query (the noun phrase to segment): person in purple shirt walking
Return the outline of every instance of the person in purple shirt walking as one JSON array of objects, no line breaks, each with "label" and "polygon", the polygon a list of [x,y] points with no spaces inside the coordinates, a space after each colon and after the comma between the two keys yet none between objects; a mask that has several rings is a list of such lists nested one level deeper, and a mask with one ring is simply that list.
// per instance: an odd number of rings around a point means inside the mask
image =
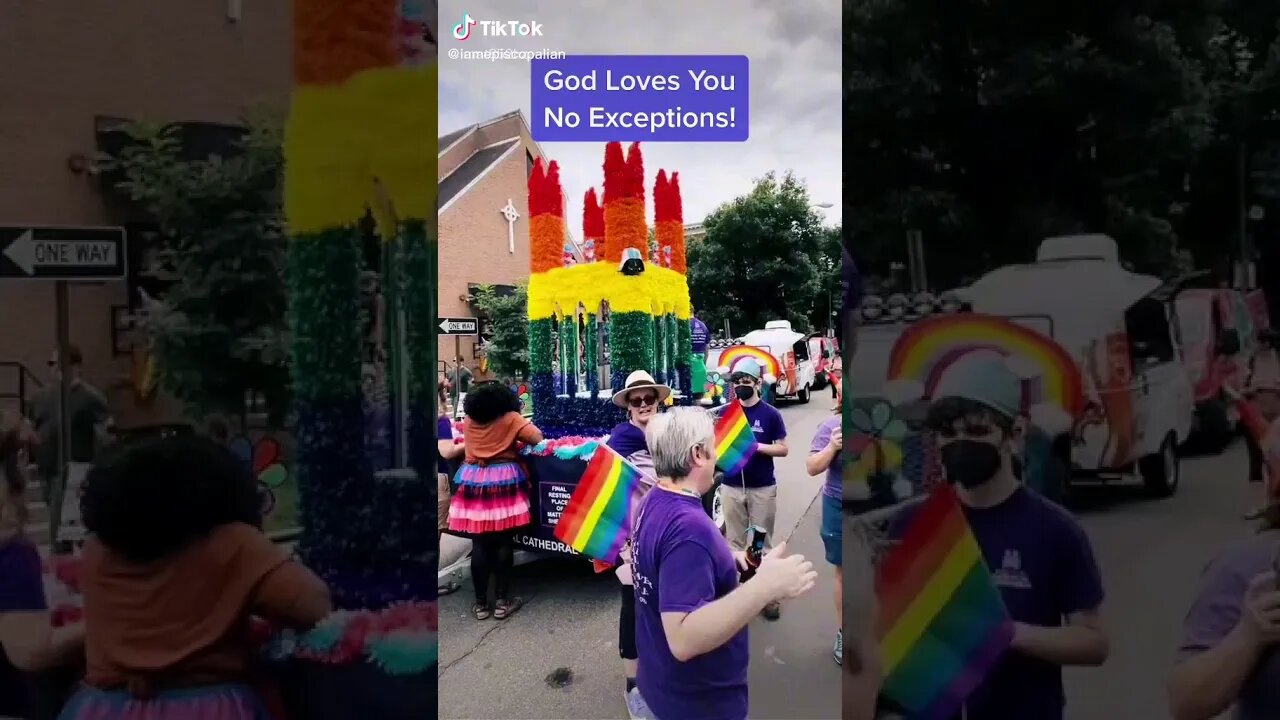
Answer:
[{"label": "person in purple shirt walking", "polygon": [[[762,368],[755,360],[748,358],[739,362],[733,369],[730,381],[758,444],[758,449],[749,459],[745,467],[737,476],[724,478],[720,491],[725,520],[726,536],[735,550],[744,551],[750,527],[759,527],[766,532],[766,551],[771,545],[774,535],[777,499],[777,487],[774,459],[788,456],[785,426],[781,412],[761,399]],[[765,607],[764,616],[771,621],[780,618],[780,605],[775,602]]]},{"label": "person in purple shirt walking", "polygon": [[820,534],[824,545],[825,558],[835,569],[835,580],[834,597],[837,619],[837,629],[833,652],[835,662],[840,665],[843,661],[842,572],[842,442],[843,438],[841,406],[838,399],[835,410],[836,414],[822,422],[815,433],[806,462],[806,469],[811,477],[826,472],[826,478],[822,492],[822,510]]},{"label": "person in purple shirt walking", "polygon": [[[966,720],[1063,719],[1065,706],[1062,666],[1098,666],[1108,658],[1110,645],[1100,614],[1104,593],[1100,573],[1090,542],[1077,520],[1065,509],[1021,484],[1012,470],[1017,438],[1015,427],[1022,399],[1022,382],[1002,357],[977,353],[953,364],[939,381],[924,425],[937,436],[946,479],[956,486],[964,514],[1015,626],[1012,644],[966,702],[963,716]],[[905,530],[905,522],[897,522],[897,531]]]},{"label": "person in purple shirt walking", "polygon": [[1280,717],[1280,608],[1280,585],[1277,576],[1277,562],[1280,551],[1280,497],[1275,496],[1274,489],[1263,515],[1260,532],[1227,548],[1206,568],[1195,599],[1185,619],[1178,657],[1168,682],[1170,713],[1177,720],[1211,720],[1235,705],[1238,720],[1267,720]]},{"label": "person in purple shirt walking", "polygon": [[707,379],[706,361],[710,342],[710,332],[708,327],[698,316],[696,309],[691,311],[690,326],[692,355],[690,368],[691,376],[691,392],[695,401],[705,394]]},{"label": "person in purple shirt walking", "polygon": [[[448,526],[449,508],[452,497],[450,478],[452,474],[450,464],[461,458],[465,451],[465,446],[454,442],[451,421],[444,383],[438,383],[437,456],[438,494],[437,502],[438,518],[438,544]],[[438,585],[438,596],[450,595],[460,589],[460,585],[455,581],[450,579]]]},{"label": "person in purple shirt walking", "polygon": [[785,542],[765,556],[753,577],[740,585],[739,572],[746,564],[742,553],[735,555],[701,505],[701,496],[713,488],[716,458],[713,416],[701,408],[677,407],[650,420],[645,436],[659,481],[640,506],[636,521],[633,554],[637,646],[639,651],[638,688],[646,706],[643,717],[659,720],[746,720],[748,709],[749,622],[768,604],[800,596],[814,587],[817,574],[802,555],[786,555]]},{"label": "person in purple shirt walking", "polygon": [[30,431],[25,425],[7,420],[4,412],[0,412],[0,718],[22,718],[35,711],[40,700],[50,700],[31,696],[30,674],[72,665],[84,657],[84,627],[80,625],[54,630],[44,590],[42,564],[36,545],[25,533],[27,487],[21,468],[22,448]]}]

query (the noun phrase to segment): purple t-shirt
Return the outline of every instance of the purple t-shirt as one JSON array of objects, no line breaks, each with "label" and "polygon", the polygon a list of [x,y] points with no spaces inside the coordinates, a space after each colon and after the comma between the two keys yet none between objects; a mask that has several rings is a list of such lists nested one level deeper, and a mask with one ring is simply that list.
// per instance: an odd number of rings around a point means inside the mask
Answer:
[{"label": "purple t-shirt", "polygon": [[[842,486],[842,454],[838,452],[827,470],[826,479],[823,489],[823,494],[828,497],[839,500],[843,499]],[[837,415],[824,420],[818,427],[810,446],[810,454],[818,453],[824,450],[830,443],[832,435],[836,429],[841,427],[842,416]]]},{"label": "purple t-shirt", "polygon": [[721,647],[682,663],[676,660],[669,650],[661,619],[661,612],[690,613],[732,592],[739,584],[739,573],[728,545],[704,510],[700,499],[656,487],[646,498],[640,512],[634,552],[634,588],[636,596],[636,636],[639,661],[637,680],[641,693],[656,716],[662,720],[743,720],[747,717],[749,645],[745,627]]},{"label": "purple t-shirt", "polygon": [[[1233,629],[1241,617],[1246,589],[1255,576],[1270,570],[1280,544],[1280,533],[1272,531],[1256,535],[1227,549],[1208,566],[1202,576],[1199,591],[1185,619],[1179,657],[1185,658],[1213,648]],[[1235,710],[1237,720],[1269,720],[1280,716],[1280,652],[1273,649],[1266,652],[1241,689]]]},{"label": "purple t-shirt", "polygon": [[691,317],[689,321],[690,325],[691,339],[691,348],[694,353],[703,354],[707,351],[709,343],[710,335],[708,327],[699,319],[695,317]]},{"label": "purple t-shirt", "polygon": [[[437,440],[453,439],[452,424],[450,418],[443,416],[439,416],[437,423]],[[437,452],[438,464],[438,473],[448,475],[450,474],[449,463],[439,451]]]},{"label": "purple t-shirt", "polygon": [[[38,611],[47,610],[43,584],[42,564],[36,549],[26,538],[14,538],[0,545],[0,613]],[[29,711],[29,703],[27,685],[22,675],[5,656],[4,650],[0,646],[0,717],[22,717]]]},{"label": "purple t-shirt", "polygon": [[[1013,621],[1048,627],[1062,626],[1068,614],[1099,608],[1104,596],[1100,573],[1088,538],[1075,518],[1067,511],[1033,491],[1020,487],[1005,502],[988,509],[964,508],[965,515]],[[1034,718],[1038,720],[1060,720],[1064,717],[1065,697],[1060,666],[1008,650],[967,701],[965,720],[1007,720],[1011,718]],[[906,517],[894,523],[896,531],[906,530]]]},{"label": "purple t-shirt", "polygon": [[[749,425],[752,429],[758,444],[762,445],[775,443],[786,438],[786,427],[780,412],[763,400],[750,407],[742,407]],[[751,488],[769,487],[776,484],[774,458],[758,452],[751,456],[740,475],[725,478],[724,483],[733,486]]]}]

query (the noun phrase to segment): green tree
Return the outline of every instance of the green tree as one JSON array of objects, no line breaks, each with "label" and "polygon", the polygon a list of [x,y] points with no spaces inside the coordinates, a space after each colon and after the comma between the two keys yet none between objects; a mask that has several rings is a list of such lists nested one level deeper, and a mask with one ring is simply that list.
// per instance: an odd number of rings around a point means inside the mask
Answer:
[{"label": "green tree", "polygon": [[1209,38],[1203,17],[1218,3],[1208,0],[1161,4],[1135,0],[1089,5],[1063,0],[1027,4],[929,0],[845,0],[845,67],[852,70],[845,89],[846,175],[844,183],[856,249],[868,271],[884,274],[891,263],[906,261],[905,235],[909,229],[922,230],[933,284],[944,288],[997,264],[1029,260],[1045,235],[1105,231],[1116,237],[1127,260],[1153,271],[1171,263],[1178,237],[1170,209],[1181,195],[1184,173],[1213,141],[1216,123],[1215,98],[1203,59]]},{"label": "green tree", "polygon": [[283,268],[286,244],[282,221],[281,188],[283,164],[281,123],[273,117],[251,118],[232,153],[195,160],[186,159],[177,127],[140,123],[125,128],[130,142],[114,156],[104,159],[103,169],[120,176],[115,185],[145,213],[157,228],[147,239],[151,252],[144,271],[168,286],[157,298],[144,298],[137,319],[156,357],[159,385],[183,402],[193,416],[221,413],[244,416],[248,394],[261,396],[273,422],[280,422],[288,410],[289,388]]},{"label": "green tree", "polygon": [[[799,332],[811,329],[817,307],[824,312],[829,279],[824,273],[824,258],[828,259],[829,230],[824,228],[804,185],[789,172],[780,179],[772,173],[760,178],[751,192],[717,208],[704,221],[706,239],[688,246],[688,278],[694,304],[710,327],[719,327],[728,319],[735,335],[760,328],[769,320],[788,319]],[[837,246],[835,262],[839,259]]]},{"label": "green tree", "polygon": [[528,347],[529,329],[527,309],[527,287],[519,284],[509,293],[499,293],[492,285],[482,285],[475,292],[475,301],[477,306],[491,324],[493,334],[485,347],[489,366],[492,372],[501,377],[516,377],[529,378],[529,358]]}]

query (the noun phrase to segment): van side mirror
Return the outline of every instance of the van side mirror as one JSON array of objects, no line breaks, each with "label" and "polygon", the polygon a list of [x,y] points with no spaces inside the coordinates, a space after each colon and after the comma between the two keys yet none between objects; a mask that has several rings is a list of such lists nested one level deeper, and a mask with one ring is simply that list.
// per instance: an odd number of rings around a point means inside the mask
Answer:
[{"label": "van side mirror", "polygon": [[1238,331],[1234,329],[1222,330],[1218,343],[1218,354],[1228,356],[1232,356],[1240,353],[1242,347],[1240,335]]}]

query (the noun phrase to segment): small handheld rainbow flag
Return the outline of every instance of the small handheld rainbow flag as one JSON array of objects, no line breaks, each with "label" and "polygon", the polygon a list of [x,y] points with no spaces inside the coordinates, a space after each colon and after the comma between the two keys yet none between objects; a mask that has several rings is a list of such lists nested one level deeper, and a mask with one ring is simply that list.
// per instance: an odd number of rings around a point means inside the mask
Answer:
[{"label": "small handheld rainbow flag", "polygon": [[878,631],[885,675],[882,693],[906,710],[910,717],[924,720],[954,717],[967,697],[983,680],[1012,640],[1013,625],[951,486],[943,484],[917,508],[900,542],[887,553],[878,570],[877,591],[881,607]]},{"label": "small handheld rainbow flag", "polygon": [[716,424],[715,435],[717,458],[717,465],[727,476],[741,472],[758,447],[754,434],[750,428],[743,408],[739,402],[735,400],[722,413]]},{"label": "small handheld rainbow flag", "polygon": [[593,559],[610,563],[615,562],[630,531],[630,500],[641,478],[641,472],[606,445],[601,444],[597,448],[554,529],[554,536],[577,551]]}]

